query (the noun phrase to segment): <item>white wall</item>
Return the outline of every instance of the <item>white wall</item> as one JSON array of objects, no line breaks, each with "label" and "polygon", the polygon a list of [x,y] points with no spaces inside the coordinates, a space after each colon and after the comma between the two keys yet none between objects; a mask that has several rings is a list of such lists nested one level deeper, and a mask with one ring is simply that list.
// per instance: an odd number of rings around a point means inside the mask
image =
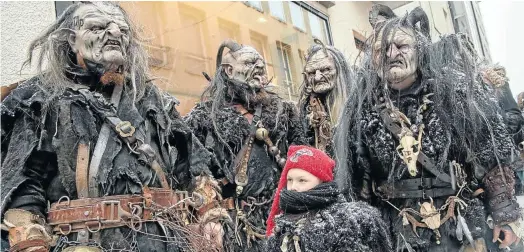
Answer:
[{"label": "white wall", "polygon": [[330,24],[333,38],[334,46],[338,49],[353,63],[359,52],[356,48],[353,33],[353,29],[366,37],[370,35],[372,28],[368,20],[368,16],[372,6],[372,2],[345,2],[337,1],[334,6],[330,7],[328,10]]},{"label": "white wall", "polygon": [[29,2],[6,2],[2,1],[0,4],[0,38],[1,42],[0,53],[0,85],[7,85],[30,77],[35,73],[34,69],[25,69],[20,73],[20,69],[26,58],[27,53],[27,49],[31,41],[37,37],[42,32],[55,20],[55,5],[54,1]]},{"label": "white wall", "polygon": [[514,96],[524,91],[524,72],[522,69],[522,61],[524,58],[524,49],[522,43],[523,39],[522,30],[522,17],[524,13],[524,2],[496,1],[481,1],[479,5],[492,59],[493,63],[498,63],[505,67],[507,72],[511,89]]},{"label": "white wall", "polygon": [[432,41],[434,42],[438,41],[440,35],[454,33],[453,24],[451,18],[451,13],[449,9],[448,3],[445,1],[428,1],[424,2],[420,1],[414,1],[410,3],[397,8],[393,10],[397,16],[401,16],[405,15],[415,8],[420,7],[427,13],[430,29],[430,33]]}]

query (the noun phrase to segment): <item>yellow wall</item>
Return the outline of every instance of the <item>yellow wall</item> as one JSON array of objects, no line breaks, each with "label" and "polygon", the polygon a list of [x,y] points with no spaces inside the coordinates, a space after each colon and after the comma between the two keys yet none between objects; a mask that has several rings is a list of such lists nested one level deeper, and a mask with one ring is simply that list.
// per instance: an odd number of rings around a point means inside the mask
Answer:
[{"label": "yellow wall", "polygon": [[[219,45],[225,38],[232,38],[243,44],[253,45],[264,56],[268,65],[268,75],[274,77],[273,82],[276,86],[275,91],[281,94],[282,98],[295,100],[302,80],[303,60],[299,52],[305,52],[313,42],[307,18],[305,23],[307,28],[305,32],[299,30],[291,24],[289,7],[287,2],[283,3],[287,19],[285,23],[268,14],[268,2],[262,2],[265,12],[261,12],[240,2],[120,2],[137,24],[142,26],[152,60],[153,74],[158,77],[155,83],[161,88],[175,95],[182,102],[178,110],[183,114],[187,113],[199,99],[202,92],[208,85],[201,72],[205,71],[212,77],[215,70],[216,53]],[[293,84],[291,88],[283,87],[277,48],[277,41],[284,43],[290,47],[290,61]],[[305,19],[308,13],[303,12]]]}]

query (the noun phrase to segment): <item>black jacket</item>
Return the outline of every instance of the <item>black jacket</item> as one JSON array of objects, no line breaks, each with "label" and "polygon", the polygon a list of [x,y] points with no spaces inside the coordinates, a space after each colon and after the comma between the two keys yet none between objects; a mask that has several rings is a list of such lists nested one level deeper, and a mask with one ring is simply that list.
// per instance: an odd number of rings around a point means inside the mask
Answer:
[{"label": "black jacket", "polygon": [[[1,104],[2,177],[1,194],[3,211],[13,208],[21,208],[45,217],[47,210],[47,202],[57,202],[61,196],[67,196],[72,200],[77,199],[75,176],[77,149],[79,142],[89,143],[91,158],[103,121],[84,99],[67,85],[53,100],[50,96],[51,90],[43,85],[38,77],[34,77],[13,90]],[[130,121],[136,129],[135,136],[150,144],[155,151],[173,188],[178,189],[187,189],[192,177],[204,173],[209,173],[206,166],[210,156],[201,146],[184,123],[174,107],[176,99],[160,92],[152,83],[146,86],[145,95],[134,103],[132,94],[124,88],[117,114],[124,121]],[[100,196],[130,194],[142,194],[142,186],[161,187],[152,169],[140,162],[112,129],[98,172],[98,181]],[[154,246],[158,251],[179,250],[178,246],[157,240],[152,240],[147,236],[123,227],[102,230],[101,247],[129,249],[136,247],[144,251],[150,251]],[[160,227],[154,223],[147,223],[147,232],[159,235],[164,233]]]},{"label": "black jacket", "polygon": [[[274,234],[269,237],[267,251],[271,251],[280,252],[282,246],[287,246],[288,252],[296,252],[293,236],[298,236],[300,249],[305,252],[315,252],[319,251],[334,252],[350,251],[353,252],[383,252],[392,251],[392,246],[389,234],[389,228],[382,219],[378,210],[363,202],[346,202],[342,197],[339,201],[327,206],[320,210],[307,212],[303,214],[283,214],[276,216],[275,221],[276,224]],[[287,244],[282,244],[286,236],[289,241]]]}]

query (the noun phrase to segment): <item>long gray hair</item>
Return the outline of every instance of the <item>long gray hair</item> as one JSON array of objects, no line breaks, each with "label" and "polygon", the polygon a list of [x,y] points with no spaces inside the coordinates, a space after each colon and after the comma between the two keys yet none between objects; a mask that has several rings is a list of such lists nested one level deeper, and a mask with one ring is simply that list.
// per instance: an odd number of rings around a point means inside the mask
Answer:
[{"label": "long gray hair", "polygon": [[124,64],[124,70],[126,77],[131,85],[132,89],[125,88],[126,92],[131,92],[132,97],[138,101],[144,94],[146,83],[148,76],[148,57],[146,52],[138,35],[139,31],[130,19],[127,13],[117,4],[110,2],[76,2],[68,7],[57,20],[44,31],[41,35],[31,42],[28,52],[27,58],[22,67],[29,66],[36,61],[38,74],[42,84],[51,90],[51,98],[55,97],[63,91],[72,81],[67,75],[85,75],[77,65],[75,53],[72,50],[68,41],[68,37],[75,28],[73,19],[73,15],[79,7],[88,4],[96,6],[103,4],[117,7],[122,13],[126,22],[129,26],[129,46],[124,54],[127,58]]},{"label": "long gray hair", "polygon": [[[334,80],[335,84],[333,89],[326,95],[326,104],[332,125],[335,125],[340,114],[343,108],[343,104],[347,97],[350,87],[352,84],[353,79],[352,75],[353,73],[349,67],[343,54],[337,49],[331,46],[324,47],[320,45],[314,45],[309,48],[306,57],[306,63],[315,53],[325,49],[325,53],[332,55],[337,73],[337,78]],[[306,75],[301,88],[301,92],[299,98],[299,109],[302,117],[305,117],[307,106],[309,103],[308,97],[311,95],[308,92],[308,86],[313,84],[309,83]],[[302,120],[305,125],[308,120]],[[303,126],[307,128],[307,125]]]}]

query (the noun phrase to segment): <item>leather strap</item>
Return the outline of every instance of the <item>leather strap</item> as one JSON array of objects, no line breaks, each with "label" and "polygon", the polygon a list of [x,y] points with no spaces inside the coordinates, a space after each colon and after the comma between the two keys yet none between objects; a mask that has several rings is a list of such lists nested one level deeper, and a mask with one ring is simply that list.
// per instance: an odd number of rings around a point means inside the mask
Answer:
[{"label": "leather strap", "polygon": [[227,198],[223,200],[218,201],[214,201],[205,205],[202,207],[198,209],[198,215],[201,216],[208,211],[214,208],[220,207],[225,209],[228,210],[232,210],[236,209],[235,206],[235,199],[231,197],[232,198]]},{"label": "leather strap", "polygon": [[[428,157],[420,150],[417,161],[427,170],[439,179],[446,182],[451,183],[451,177],[447,174],[439,171],[432,160]],[[390,116],[391,110],[385,107],[378,112],[383,121],[386,127],[393,135],[398,141],[402,128],[396,123],[393,120]],[[375,109],[378,110],[377,106]]]},{"label": "leather strap", "polygon": [[377,182],[378,183],[377,187],[374,191],[377,196],[384,198],[422,198],[426,199],[430,197],[434,198],[438,197],[454,195],[457,191],[449,187],[449,183],[438,180],[434,178],[416,178],[412,179],[405,179],[398,181],[394,183],[388,183],[387,181]]},{"label": "leather strap", "polygon": [[377,183],[378,187],[384,186],[388,186],[393,187],[396,189],[405,190],[419,190],[423,188],[425,189],[440,188],[449,187],[449,183],[444,182],[430,177],[426,177],[422,178],[404,179],[390,183],[386,181],[381,181]]},{"label": "leather strap", "polygon": [[21,241],[11,247],[10,246],[9,252],[23,252],[25,249],[37,247],[41,247],[40,249],[36,250],[33,251],[38,252],[47,252],[49,248],[48,243],[41,239],[32,239],[34,240],[29,240]]},{"label": "leather strap", "polygon": [[[105,151],[109,138],[110,128],[109,123],[105,122],[102,127],[100,131],[98,139],[96,144],[89,168],[89,175],[88,179],[89,183],[89,197],[98,197],[99,195],[98,184],[96,179],[98,174],[98,171],[102,157]],[[116,109],[120,102],[121,94],[123,89],[123,85],[115,85],[111,98],[111,102]]]},{"label": "leather strap", "polygon": [[[94,151],[89,170],[89,197],[98,197],[98,186],[96,182],[96,178],[101,159],[108,141],[110,131],[114,130],[119,138],[130,148],[132,152],[138,156],[139,162],[147,162],[156,173],[164,189],[171,189],[159,159],[157,158],[155,150],[148,144],[137,140],[134,134],[136,130],[129,121],[122,121],[117,115],[117,108],[119,104],[122,91],[122,85],[116,85],[111,98],[112,110],[105,110],[99,105],[100,101],[95,98],[89,91],[83,88],[72,89],[79,92],[94,109],[92,110],[105,121],[100,132],[99,137]],[[106,108],[109,105],[105,104]]]},{"label": "leather strap", "polygon": [[435,198],[453,195],[457,192],[451,188],[434,188],[432,189],[425,190],[403,191],[398,191],[396,190],[392,192],[391,198],[420,198],[427,199],[431,197],[431,198]]},{"label": "leather strap", "polygon": [[[252,148],[251,147],[253,143],[255,136],[257,128],[257,124],[260,119],[262,111],[262,104],[258,104],[255,109],[255,112],[252,119],[250,123],[250,134],[246,142],[237,155],[235,159],[234,165],[235,169],[235,183],[239,186],[243,186],[248,183],[247,168],[248,163],[250,158]],[[236,106],[237,112],[239,109]],[[243,116],[247,117],[245,113]]]},{"label": "leather strap", "polygon": [[88,178],[89,156],[89,151],[90,153],[89,144],[81,143],[78,146],[77,158],[76,169],[76,186],[78,198],[84,198],[88,197]]}]

